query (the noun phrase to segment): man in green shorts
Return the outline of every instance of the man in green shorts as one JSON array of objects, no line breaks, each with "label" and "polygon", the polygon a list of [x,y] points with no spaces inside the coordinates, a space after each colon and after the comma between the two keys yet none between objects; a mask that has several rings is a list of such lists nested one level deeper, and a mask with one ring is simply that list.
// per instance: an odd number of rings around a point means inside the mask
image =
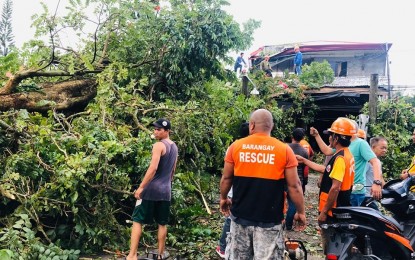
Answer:
[{"label": "man in green shorts", "polygon": [[151,162],[139,187],[133,194],[137,200],[136,206],[133,213],[133,224],[131,236],[130,252],[126,259],[131,260],[137,260],[137,254],[139,242],[141,236],[143,224],[151,224],[154,220],[158,225],[158,259],[164,259],[165,253],[165,244],[167,233],[167,226],[170,208],[171,194],[171,185],[172,179],[176,166],[178,153],[178,149],[175,143],[170,140],[169,136],[171,125],[168,120],[162,118],[153,123],[154,129],[153,135],[158,141],[153,145]]}]

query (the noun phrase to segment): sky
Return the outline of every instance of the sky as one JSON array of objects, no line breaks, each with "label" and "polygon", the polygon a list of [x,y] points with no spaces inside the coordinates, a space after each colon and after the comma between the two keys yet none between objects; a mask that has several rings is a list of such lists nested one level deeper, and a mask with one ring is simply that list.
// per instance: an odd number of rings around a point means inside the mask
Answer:
[{"label": "sky", "polygon": [[412,64],[415,60],[415,46],[410,28],[415,24],[415,15],[408,5],[400,1],[370,0],[350,0],[346,1],[316,0],[277,1],[273,0],[229,0],[231,5],[225,9],[233,15],[236,21],[242,23],[251,18],[262,22],[261,26],[254,34],[254,44],[247,50],[240,50],[249,53],[265,45],[270,45],[290,43],[296,43],[301,46],[301,42],[322,41],[366,42],[373,43],[393,43],[389,52],[391,83],[395,85],[415,85],[415,73]]},{"label": "sky", "polygon": [[[413,72],[412,64],[415,60],[415,45],[413,39],[412,30],[415,23],[415,16],[407,1],[363,0],[336,1],[330,0],[304,0],[288,1],[266,0],[227,0],[231,4],[224,9],[233,15],[235,20],[241,24],[251,18],[261,21],[261,27],[254,32],[254,41],[251,47],[246,50],[239,50],[249,53],[265,45],[295,43],[299,44],[312,41],[334,41],[380,43],[393,43],[389,52],[391,83],[395,85],[410,85],[415,86],[415,72]],[[34,31],[30,26],[31,22],[30,18],[33,14],[42,10],[40,4],[41,0],[13,0],[13,31],[17,47],[33,35]],[[59,12],[63,12],[68,0],[42,0],[50,6],[49,10],[54,11],[60,1]],[[1,7],[5,0],[0,0]]]}]

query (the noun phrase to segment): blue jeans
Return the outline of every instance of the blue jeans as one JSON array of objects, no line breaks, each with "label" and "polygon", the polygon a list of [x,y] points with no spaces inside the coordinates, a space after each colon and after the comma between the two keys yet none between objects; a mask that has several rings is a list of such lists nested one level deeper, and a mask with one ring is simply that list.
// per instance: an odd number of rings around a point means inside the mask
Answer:
[{"label": "blue jeans", "polygon": [[226,241],[227,235],[230,231],[231,218],[229,217],[228,216],[225,220],[223,227],[221,236],[219,242],[220,250],[223,252],[225,252],[226,246],[227,245]]},{"label": "blue jeans", "polygon": [[297,66],[295,68],[295,73],[296,75],[300,75],[302,73],[301,69],[301,65]]},{"label": "blue jeans", "polygon": [[352,206],[360,206],[363,201],[365,197],[365,194],[353,194],[353,192],[350,196],[350,202]]},{"label": "blue jeans", "polygon": [[238,68],[241,73],[242,69],[242,64],[235,64],[234,67],[234,72],[237,72]]}]

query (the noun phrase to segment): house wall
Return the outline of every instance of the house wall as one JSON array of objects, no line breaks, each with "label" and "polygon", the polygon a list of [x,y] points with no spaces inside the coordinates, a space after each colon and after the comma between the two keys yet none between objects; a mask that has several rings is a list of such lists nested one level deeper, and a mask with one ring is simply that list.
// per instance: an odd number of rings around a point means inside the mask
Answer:
[{"label": "house wall", "polygon": [[377,74],[380,76],[386,76],[386,55],[380,54],[373,54],[369,55],[365,55],[362,57],[318,57],[313,60],[320,62],[327,60],[330,64],[335,72],[339,70],[339,64],[343,62],[347,62],[347,76],[369,76],[372,74]]},{"label": "house wall", "polygon": [[[314,61],[320,62],[327,60],[330,64],[336,76],[340,76],[340,71],[341,63],[347,63],[347,69],[346,76],[369,76],[372,74],[377,74],[380,76],[386,76],[386,54],[379,52],[346,51],[342,52],[338,51],[339,52],[325,52],[303,53],[303,64],[308,64]],[[294,56],[290,57],[282,57],[276,60],[271,59],[270,61],[274,71],[281,72],[285,71],[287,69],[292,72],[293,70],[293,62]]]}]

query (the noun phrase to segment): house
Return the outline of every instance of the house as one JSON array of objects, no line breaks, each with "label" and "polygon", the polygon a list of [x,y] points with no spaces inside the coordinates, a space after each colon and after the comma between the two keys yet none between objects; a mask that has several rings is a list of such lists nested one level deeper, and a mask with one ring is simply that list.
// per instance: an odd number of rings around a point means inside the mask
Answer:
[{"label": "house", "polygon": [[[333,82],[322,86],[317,90],[306,90],[305,94],[312,96],[319,109],[313,124],[318,130],[323,130],[328,128],[337,117],[350,115],[357,116],[359,115],[364,104],[369,101],[369,95],[371,75],[378,74],[378,85],[377,94],[379,99],[383,99],[390,98],[391,88],[390,82],[388,52],[392,45],[391,43],[368,43],[346,42],[308,42],[299,44],[303,57],[303,64],[309,64],[314,61],[321,62],[325,60],[330,64],[334,72],[335,78]],[[264,46],[255,51],[250,55],[249,59],[251,67],[256,68],[266,54],[270,57],[269,62],[274,72],[278,75],[283,75],[283,71],[288,71],[293,74],[294,44]],[[285,106],[290,105],[289,101],[281,99],[278,103]]]}]

